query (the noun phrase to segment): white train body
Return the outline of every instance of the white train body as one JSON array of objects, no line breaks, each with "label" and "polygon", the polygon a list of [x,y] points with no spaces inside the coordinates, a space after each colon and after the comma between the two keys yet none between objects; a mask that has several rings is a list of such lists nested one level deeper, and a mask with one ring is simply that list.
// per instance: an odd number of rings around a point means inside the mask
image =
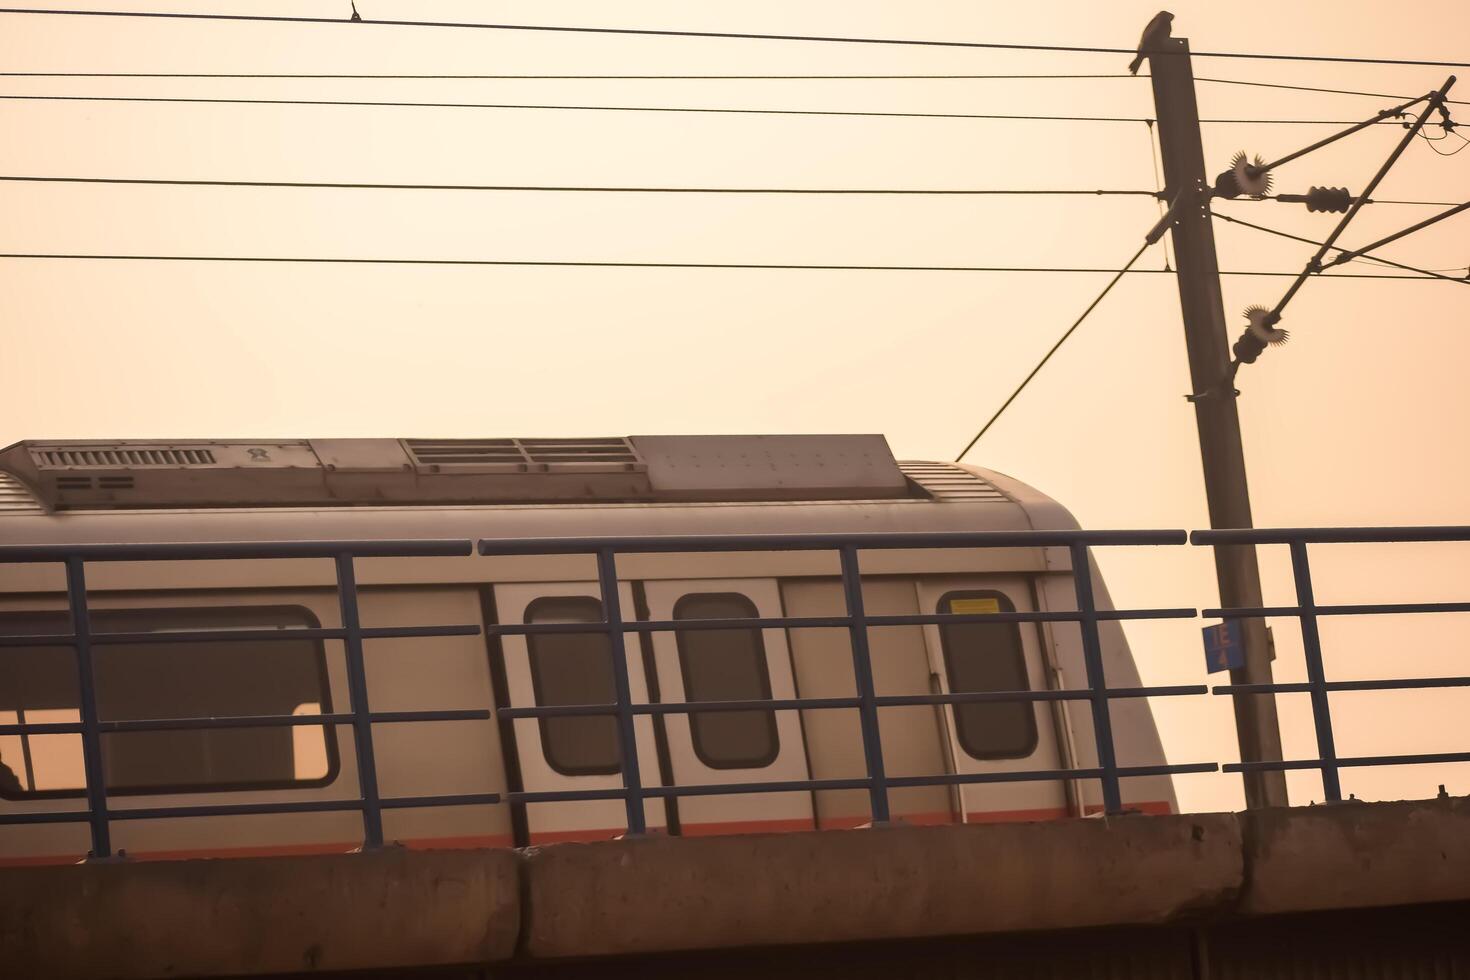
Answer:
[{"label": "white train body", "polygon": [[[971,466],[895,462],[881,437],[772,436],[454,443],[381,440],[180,443],[22,443],[0,453],[0,544],[57,544],[902,532],[1068,529],[1076,526],[1059,504],[1013,479]],[[103,735],[111,809],[351,799],[360,793],[349,724]],[[114,644],[95,648],[98,707],[104,720],[349,711],[341,641]],[[379,792],[385,797],[592,789],[622,785],[608,717],[376,724],[373,734]],[[598,634],[371,639],[365,647],[368,701],[375,712],[606,702]],[[95,631],[341,626],[329,560],[90,562],[87,591]],[[362,624],[394,627],[594,620],[601,616],[594,559],[578,555],[358,560]],[[642,781],[651,786],[855,778],[866,772],[855,710],[812,709],[642,716],[635,723]],[[629,633],[624,647],[634,701],[851,697],[855,680],[846,630],[813,628]],[[617,559],[621,605],[626,619],[843,616],[846,610],[835,552],[628,554]],[[1098,764],[1086,701],[891,707],[879,713],[888,776],[1085,768]],[[1074,623],[873,627],[868,638],[878,695],[1084,686],[1081,633]],[[863,552],[863,597],[868,615],[1076,609],[1065,547]],[[137,858],[344,851],[361,843],[361,816],[352,811],[114,821],[112,845]],[[499,846],[616,837],[626,829],[621,800],[391,809],[383,813],[385,838],[415,847]],[[648,800],[649,830],[691,835],[858,827],[871,819],[864,790],[819,790]],[[1099,810],[1096,781],[1028,781],[892,789],[892,819],[916,824],[1060,818]],[[16,778],[0,795],[0,813],[85,808],[79,735],[0,736],[0,757]],[[68,647],[0,647],[0,724],[76,721],[75,657]],[[0,633],[67,633],[65,577],[58,564],[0,564]],[[0,864],[75,861],[89,849],[86,822],[0,826]],[[1120,765],[1161,765],[1165,759],[1146,700],[1114,700],[1113,727]],[[1120,624],[1102,623],[1103,658],[1111,687],[1140,684]],[[1124,779],[1124,803],[1149,813],[1177,809],[1168,776]],[[1098,606],[1110,606],[1094,570]]]}]

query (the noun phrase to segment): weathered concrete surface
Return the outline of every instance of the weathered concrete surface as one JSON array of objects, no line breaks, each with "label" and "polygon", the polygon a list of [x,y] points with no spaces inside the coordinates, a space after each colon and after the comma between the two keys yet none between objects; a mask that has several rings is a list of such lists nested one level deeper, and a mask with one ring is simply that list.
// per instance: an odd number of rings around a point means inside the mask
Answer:
[{"label": "weathered concrete surface", "polygon": [[527,854],[525,956],[550,958],[914,937],[1166,922],[1192,911],[1229,905],[1243,882],[1242,841],[1233,815],[1207,815],[1172,818],[1089,819],[1046,823],[913,828],[683,840],[642,839],[550,847]]},{"label": "weathered concrete surface", "polygon": [[1178,931],[1247,929],[1305,914],[1369,920],[1390,908],[1470,908],[1470,798],[1401,803],[1356,804],[1220,815],[1188,815],[672,840],[660,837],[514,851],[387,851],[348,855],[115,864],[0,870],[0,977],[198,977],[375,969],[389,974],[438,965],[514,963],[518,971],[554,961],[620,956],[626,966],[654,954],[698,957],[702,951],[790,948],[872,941],[935,941],[928,937],[986,937],[1119,928]]},{"label": "weathered concrete surface", "polygon": [[378,967],[490,962],[512,956],[519,927],[517,856],[509,851],[411,851],[392,847],[373,853],[244,859],[121,863],[6,870],[0,873],[0,977],[112,977],[119,978],[221,976]]},{"label": "weathered concrete surface", "polygon": [[1249,880],[1236,911],[1246,916],[1470,900],[1470,797],[1426,801],[1341,804],[1248,812],[1236,815],[1242,829]]}]

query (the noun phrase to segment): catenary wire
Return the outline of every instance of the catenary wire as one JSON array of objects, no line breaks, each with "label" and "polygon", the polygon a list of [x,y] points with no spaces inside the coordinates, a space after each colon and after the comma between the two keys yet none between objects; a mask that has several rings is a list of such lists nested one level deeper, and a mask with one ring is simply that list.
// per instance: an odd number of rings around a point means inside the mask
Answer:
[{"label": "catenary wire", "polygon": [[814,81],[839,80],[1047,80],[1070,79],[1148,79],[1147,74],[1111,73],[902,73],[880,74],[544,74],[414,73],[166,72],[0,71],[0,77],[37,78],[153,78],[230,79],[367,80],[736,80]]},{"label": "catenary wire", "polygon": [[[0,8],[0,14],[55,16],[159,19],[189,21],[288,23],[367,27],[374,26],[472,29],[492,31],[525,32],[826,43],[1131,55],[1136,53],[1134,48],[854,36],[784,34],[564,25],[551,25],[365,18],[355,22],[346,17],[313,17],[253,14],[29,8]],[[1193,57],[1461,68],[1470,67],[1470,63],[1438,60],[1252,52],[1199,52],[1192,52]]]},{"label": "catenary wire", "polygon": [[[636,106],[447,102],[410,102],[387,100],[271,99],[254,98],[8,94],[0,94],[0,101],[103,102],[118,103],[308,106],[477,109],[728,114],[749,115],[865,117],[1077,122],[1144,123],[1152,121],[1150,117],[1094,116],[1032,114],[786,109],[671,106]],[[1360,120],[1239,118],[1210,118],[1198,120],[1202,124],[1298,125],[1354,125]],[[1399,125],[1391,120],[1377,125]]]},{"label": "catenary wire", "polygon": [[[3,252],[0,259],[39,260],[315,264],[363,265],[524,267],[697,269],[820,271],[865,271],[975,273],[1110,274],[1118,274],[1119,269],[1102,267],[1056,266],[968,266],[709,262],[458,259],[434,258],[305,256],[145,254]],[[1374,279],[1432,281],[1429,277],[1414,275],[1346,273],[1330,276],[1337,279]],[[1220,275],[1256,277],[1296,277],[1298,272],[1266,270],[1221,270]],[[1122,269],[1131,274],[1174,275],[1172,269]]]},{"label": "catenary wire", "polygon": [[[1456,269],[1430,270],[1402,263],[1367,253],[1359,258],[1405,271],[1413,272],[1428,278],[1441,279],[1470,285],[1470,267],[1464,277],[1444,275],[1445,272],[1460,271]],[[1261,225],[1212,210],[1211,215],[1220,219],[1275,236],[1320,247],[1323,243],[1317,240]],[[1351,250],[1338,246],[1329,246],[1339,252],[1346,252]]]},{"label": "catenary wire", "polygon": [[[1125,196],[1160,197],[1160,192],[1143,189],[1024,188],[894,188],[650,186],[417,183],[332,181],[117,177],[44,175],[0,175],[0,182],[120,185],[270,188],[519,192],[590,193],[635,193],[793,195],[1038,196]],[[1385,199],[1374,198],[1364,203],[1440,207],[1453,207],[1459,202]],[[1236,203],[1256,203],[1278,200],[1274,195],[1236,198]]]},{"label": "catenary wire", "polygon": [[460,191],[581,193],[807,195],[1021,196],[1134,196],[1155,197],[1157,192],[1141,189],[890,188],[712,187],[582,185],[478,184],[267,180],[25,175],[0,175],[0,182],[163,186],[269,188]]},{"label": "catenary wire", "polygon": [[1123,267],[1118,270],[1100,292],[1052,346],[976,434],[955,457],[955,462],[959,463],[1004,413],[1055,354],[1132,267],[1152,243],[1145,241]]},{"label": "catenary wire", "polygon": [[[1195,76],[1195,82],[1201,82],[1267,88],[1271,89],[1360,96],[1393,99],[1397,101],[1406,100],[1412,96],[1325,87],[1296,85],[1280,83],[1213,77]],[[1470,105],[1470,101],[1447,99],[1443,100],[1448,104]]]}]

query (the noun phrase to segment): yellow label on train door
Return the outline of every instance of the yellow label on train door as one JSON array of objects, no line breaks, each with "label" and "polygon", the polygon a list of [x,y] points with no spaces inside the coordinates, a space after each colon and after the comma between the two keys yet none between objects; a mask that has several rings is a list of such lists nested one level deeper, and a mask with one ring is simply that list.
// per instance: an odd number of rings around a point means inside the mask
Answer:
[{"label": "yellow label on train door", "polygon": [[988,597],[986,598],[969,598],[951,599],[950,604],[950,613],[958,615],[970,615],[1002,612],[998,598]]}]

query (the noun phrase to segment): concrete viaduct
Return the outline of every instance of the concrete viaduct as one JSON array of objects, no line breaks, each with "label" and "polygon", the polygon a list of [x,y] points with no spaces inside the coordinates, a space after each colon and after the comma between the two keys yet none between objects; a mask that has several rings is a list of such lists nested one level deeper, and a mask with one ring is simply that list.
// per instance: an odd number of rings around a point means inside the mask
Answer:
[{"label": "concrete viaduct", "polygon": [[692,839],[647,838],[513,850],[416,851],[395,847],[353,854],[163,862],[114,862],[0,871],[0,977],[201,977],[339,974],[442,977],[888,977],[1400,978],[1470,977],[1470,797],[1420,802],[1346,804],[1225,814],[1092,818],[1042,823],[880,828],[815,833]]}]

